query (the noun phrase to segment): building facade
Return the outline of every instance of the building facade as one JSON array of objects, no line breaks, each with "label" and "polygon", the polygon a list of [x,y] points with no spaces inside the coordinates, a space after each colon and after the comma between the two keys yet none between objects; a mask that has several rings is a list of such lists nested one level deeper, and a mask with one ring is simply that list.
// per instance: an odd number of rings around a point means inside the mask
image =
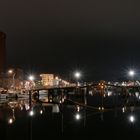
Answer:
[{"label": "building facade", "polygon": [[53,86],[54,76],[54,74],[42,74],[40,75],[41,77],[41,81],[43,86],[48,86],[49,87]]}]

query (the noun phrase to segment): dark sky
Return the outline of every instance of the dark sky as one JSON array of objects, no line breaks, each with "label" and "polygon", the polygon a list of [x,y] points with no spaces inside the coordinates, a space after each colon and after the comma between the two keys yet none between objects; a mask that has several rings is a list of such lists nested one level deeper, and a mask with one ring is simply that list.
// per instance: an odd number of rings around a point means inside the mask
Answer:
[{"label": "dark sky", "polygon": [[126,69],[133,67],[140,69],[140,9],[138,0],[1,0],[0,5],[0,29],[7,34],[7,56],[8,64],[13,66],[22,67],[26,69],[32,69],[35,71],[43,71],[54,72],[62,74],[67,74],[79,68],[87,79],[115,79],[124,75]]}]

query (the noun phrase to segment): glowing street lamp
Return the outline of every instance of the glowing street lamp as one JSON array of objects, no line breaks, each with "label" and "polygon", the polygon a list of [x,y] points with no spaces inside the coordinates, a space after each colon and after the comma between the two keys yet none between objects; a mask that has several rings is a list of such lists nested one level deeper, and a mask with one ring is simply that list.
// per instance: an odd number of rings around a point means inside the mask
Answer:
[{"label": "glowing street lamp", "polygon": [[75,77],[77,81],[77,85],[78,85],[78,81],[81,77],[81,73],[77,71],[77,72],[74,73],[74,77]]},{"label": "glowing street lamp", "polygon": [[8,73],[11,74],[13,73],[13,70],[9,69],[11,70],[8,70]]},{"label": "glowing street lamp", "polygon": [[27,78],[31,81],[34,81],[35,77],[32,75],[31,75]]},{"label": "glowing street lamp", "polygon": [[136,73],[135,72],[134,70],[130,70],[128,73],[128,74],[132,79],[134,77]]},{"label": "glowing street lamp", "polygon": [[81,77],[81,73],[79,72],[75,72],[74,76],[75,76],[76,79],[79,79]]},{"label": "glowing street lamp", "polygon": [[12,87],[15,88],[15,77],[16,73],[15,72],[13,69],[9,69],[8,72],[8,74],[12,75],[13,82],[12,83]]}]

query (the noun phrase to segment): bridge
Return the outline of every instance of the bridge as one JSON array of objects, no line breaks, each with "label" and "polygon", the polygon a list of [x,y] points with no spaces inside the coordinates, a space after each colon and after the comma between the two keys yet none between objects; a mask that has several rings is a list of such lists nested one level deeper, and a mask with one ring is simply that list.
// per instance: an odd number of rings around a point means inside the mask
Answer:
[{"label": "bridge", "polygon": [[130,91],[130,89],[132,93],[139,92],[140,94],[140,86],[136,85],[129,86],[125,86],[113,84],[109,84],[105,82],[101,82],[97,83],[93,83],[80,86],[72,86],[56,87],[43,87],[35,88],[31,90],[30,89],[30,93],[31,95],[35,93],[35,94],[39,99],[39,92],[43,90],[47,91],[48,97],[51,96],[55,96],[59,95],[63,97],[64,96],[68,96],[73,94],[74,95],[87,96],[89,93],[89,91],[94,92],[96,92],[102,95],[106,95],[105,94],[109,89],[117,91],[116,93],[122,93],[122,95],[128,95]]}]

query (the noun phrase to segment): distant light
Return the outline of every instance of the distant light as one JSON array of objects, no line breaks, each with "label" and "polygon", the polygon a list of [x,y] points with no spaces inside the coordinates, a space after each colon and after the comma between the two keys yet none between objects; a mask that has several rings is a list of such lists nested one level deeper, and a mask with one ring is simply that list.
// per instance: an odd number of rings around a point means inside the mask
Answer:
[{"label": "distant light", "polygon": [[32,75],[30,75],[28,79],[32,81],[36,78]]},{"label": "distant light", "polygon": [[139,93],[137,91],[135,94],[138,99],[139,97]]},{"label": "distant light", "polygon": [[29,113],[30,116],[33,116],[34,114],[33,110],[32,109]]},{"label": "distant light", "polygon": [[129,76],[133,77],[135,75],[135,71],[134,70],[130,70],[128,74],[129,74]]},{"label": "distant light", "polygon": [[75,116],[76,120],[80,120],[81,118],[81,116],[78,112]]},{"label": "distant light", "polygon": [[13,123],[13,119],[11,117],[8,121],[9,124],[12,124]]},{"label": "distant light", "polygon": [[104,107],[99,107],[98,110],[100,110],[104,111],[105,110]]},{"label": "distant light", "polygon": [[30,108],[30,106],[26,104],[25,105],[26,110],[29,110]]},{"label": "distant light", "polygon": [[81,77],[81,73],[79,72],[75,72],[74,76],[78,79]]},{"label": "distant light", "polygon": [[57,81],[59,79],[57,75],[55,78]]},{"label": "distant light", "polygon": [[63,97],[62,99],[62,103],[64,103],[65,99]]},{"label": "distant light", "polygon": [[80,106],[77,106],[77,110],[79,113],[80,109]]},{"label": "distant light", "polygon": [[13,73],[13,70],[8,70],[8,73],[11,74]]},{"label": "distant light", "polygon": [[135,122],[135,118],[132,114],[129,118],[129,120],[132,124],[133,123]]},{"label": "distant light", "polygon": [[43,110],[40,110],[40,114],[43,114]]},{"label": "distant light", "polygon": [[124,106],[122,109],[123,114],[125,112],[126,108]]},{"label": "distant light", "polygon": [[112,94],[112,92],[110,91],[108,91],[108,96],[111,96]]}]

